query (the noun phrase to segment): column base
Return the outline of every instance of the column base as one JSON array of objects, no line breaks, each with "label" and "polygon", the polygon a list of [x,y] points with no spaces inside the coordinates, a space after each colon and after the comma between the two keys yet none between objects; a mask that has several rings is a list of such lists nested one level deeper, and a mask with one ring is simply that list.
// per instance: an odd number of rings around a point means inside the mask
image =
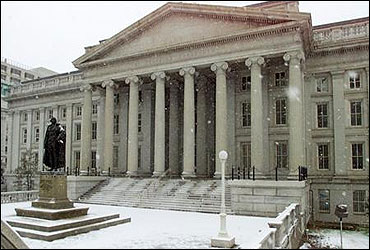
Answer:
[{"label": "column base", "polygon": [[160,177],[162,174],[163,176],[164,171],[159,171],[161,172],[157,171],[154,171],[156,172],[153,172],[152,176],[153,178]]},{"label": "column base", "polygon": [[83,170],[85,171],[80,171],[80,176],[88,176],[89,175],[88,171]]},{"label": "column base", "polygon": [[215,172],[213,178],[216,179],[221,179],[222,175],[222,173],[220,172]]},{"label": "column base", "polygon": [[181,176],[184,178],[188,178],[187,179],[191,178],[195,178],[198,177],[194,174],[196,173],[187,172],[183,171],[185,172],[182,172]]},{"label": "column base", "polygon": [[136,171],[127,171],[126,174],[126,176],[131,177],[137,177],[138,176],[138,172]]},{"label": "column base", "polygon": [[211,240],[211,246],[213,247],[228,248],[232,248],[235,244],[235,237],[230,236],[226,237],[222,237],[218,236],[217,237],[213,237]]},{"label": "column base", "polygon": [[101,173],[102,176],[108,176],[109,175],[109,171],[103,170]]}]

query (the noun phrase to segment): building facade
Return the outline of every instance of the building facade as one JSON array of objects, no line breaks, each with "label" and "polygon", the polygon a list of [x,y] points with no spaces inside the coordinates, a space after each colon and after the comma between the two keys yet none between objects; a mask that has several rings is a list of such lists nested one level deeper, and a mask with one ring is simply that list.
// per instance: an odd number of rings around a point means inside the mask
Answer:
[{"label": "building facade", "polygon": [[22,86],[12,88],[8,98],[10,118],[9,122],[11,147],[7,150],[9,157],[7,170],[10,174],[18,165],[21,154],[28,148],[32,148],[39,156],[41,167],[44,134],[49,118],[56,117],[67,130],[66,165],[68,173],[137,176],[157,176],[164,175],[203,178],[219,178],[220,166],[216,156],[220,150],[228,150],[227,174],[231,174],[232,167],[255,167],[258,179],[274,179],[276,167],[280,179],[297,178],[298,166],[308,166],[312,192],[312,207],[316,221],[335,221],[334,209],[337,202],[349,204],[350,222],[361,224],[365,217],[369,194],[369,21],[368,17],[312,27],[310,14],[299,12],[297,1],[276,1],[242,7],[213,6],[181,3],[168,3],[122,31],[97,45],[86,47],[84,54],[73,62],[78,71],[25,82]]}]

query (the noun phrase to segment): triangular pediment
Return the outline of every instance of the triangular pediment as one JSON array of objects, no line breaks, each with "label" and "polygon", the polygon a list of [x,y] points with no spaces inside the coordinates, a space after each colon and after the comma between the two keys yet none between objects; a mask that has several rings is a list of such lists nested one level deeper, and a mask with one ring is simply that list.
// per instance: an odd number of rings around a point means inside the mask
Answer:
[{"label": "triangular pediment", "polygon": [[100,61],[106,59],[113,59],[153,51],[184,45],[215,38],[239,33],[257,29],[261,27],[277,25],[285,22],[289,22],[302,19],[303,18],[307,19],[307,15],[300,16],[300,13],[290,13],[279,11],[263,11],[252,8],[242,7],[237,7],[215,6],[194,4],[174,3],[168,3],[114,36],[104,41],[99,45],[90,47],[83,56],[74,61],[76,67],[81,64],[87,62]]}]

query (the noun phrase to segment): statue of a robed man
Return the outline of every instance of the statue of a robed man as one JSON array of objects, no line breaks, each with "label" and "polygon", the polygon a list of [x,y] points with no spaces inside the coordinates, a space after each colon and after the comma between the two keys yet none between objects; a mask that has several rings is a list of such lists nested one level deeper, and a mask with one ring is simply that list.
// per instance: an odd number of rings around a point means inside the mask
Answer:
[{"label": "statue of a robed man", "polygon": [[54,171],[65,167],[65,145],[66,135],[65,131],[61,125],[57,121],[53,116],[50,120],[51,125],[48,125],[44,141],[44,149],[43,164],[47,167],[49,171]]}]

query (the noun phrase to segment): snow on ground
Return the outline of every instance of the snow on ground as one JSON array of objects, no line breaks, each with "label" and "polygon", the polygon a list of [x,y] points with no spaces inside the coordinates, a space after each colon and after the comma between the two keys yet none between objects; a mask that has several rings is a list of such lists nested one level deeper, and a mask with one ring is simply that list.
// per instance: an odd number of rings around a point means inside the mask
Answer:
[{"label": "snow on ground", "polygon": [[[312,230],[308,231],[308,239],[309,243],[305,243],[300,249],[320,248],[339,249],[340,247],[340,230],[336,229],[322,229],[318,230]],[[343,249],[369,249],[369,231],[355,231],[343,230],[342,235]]]},{"label": "snow on ground", "polygon": [[[144,248],[148,249],[157,248],[211,248],[210,244],[211,238],[217,236],[219,230],[220,222],[219,215],[215,214],[173,211],[122,207],[74,203],[76,207],[89,206],[89,213],[106,214],[119,213],[121,217],[131,217],[131,222],[124,224],[98,230],[49,242],[36,240],[27,238],[23,238],[26,244],[32,248],[54,249],[69,248],[87,249],[88,248],[101,249],[118,248]],[[262,217],[258,217],[227,215],[227,230],[229,234],[235,237],[237,246],[244,249],[253,249],[257,248],[259,243],[267,234],[270,230],[267,223],[272,218]],[[30,207],[30,202],[19,202],[21,203],[1,204],[1,218],[6,220],[7,216],[15,216],[15,207]]]}]

